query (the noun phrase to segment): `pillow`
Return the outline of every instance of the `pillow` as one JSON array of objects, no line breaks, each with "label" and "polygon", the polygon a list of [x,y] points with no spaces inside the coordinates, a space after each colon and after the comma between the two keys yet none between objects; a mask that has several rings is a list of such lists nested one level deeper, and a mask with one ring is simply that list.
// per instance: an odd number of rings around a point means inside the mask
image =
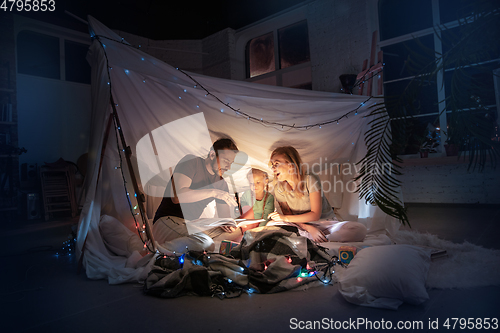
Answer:
[{"label": "pillow", "polygon": [[367,233],[367,229],[365,225],[359,222],[351,221],[343,221],[345,222],[340,222],[334,225],[331,232],[327,237],[329,242],[362,242],[365,238]]},{"label": "pillow", "polygon": [[404,302],[412,304],[420,304],[429,299],[425,285],[430,264],[430,257],[427,251],[419,247],[408,245],[383,245],[361,249],[354,257],[347,268],[340,273],[339,281],[339,291],[348,302],[364,306],[392,309],[396,309]]},{"label": "pillow", "polygon": [[112,253],[116,255],[128,257],[135,251],[141,252],[144,249],[143,244],[138,234],[134,233],[124,226],[120,221],[113,217],[108,215],[102,215],[100,220],[99,227],[103,241],[106,246]]}]

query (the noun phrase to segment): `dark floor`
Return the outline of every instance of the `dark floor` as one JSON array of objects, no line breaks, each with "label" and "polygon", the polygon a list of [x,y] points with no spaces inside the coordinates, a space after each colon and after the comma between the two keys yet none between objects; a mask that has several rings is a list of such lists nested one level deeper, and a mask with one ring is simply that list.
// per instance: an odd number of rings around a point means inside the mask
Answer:
[{"label": "dark floor", "polygon": [[[238,298],[221,300],[208,297],[185,297],[167,300],[143,295],[140,284],[110,285],[104,280],[94,281],[87,279],[84,273],[76,274],[77,263],[73,256],[55,256],[56,252],[68,238],[78,219],[62,218],[51,221],[38,220],[9,222],[0,237],[1,297],[0,326],[3,332],[158,332],[219,332],[233,330],[240,332],[278,332],[291,331],[291,318],[304,321],[323,320],[356,321],[364,318],[373,322],[390,321],[409,321],[407,325],[420,322],[424,323],[424,328],[404,329],[409,332],[421,332],[464,331],[459,329],[445,329],[442,325],[447,318],[500,318],[500,286],[464,290],[429,290],[430,300],[418,306],[404,304],[396,311],[361,307],[346,302],[338,292],[336,285],[311,288],[305,291],[292,291],[269,295],[245,294]],[[500,249],[500,206],[409,205],[408,213],[413,229],[434,234],[454,242],[466,241],[489,248]],[[429,321],[439,320],[439,330],[429,329]]]}]

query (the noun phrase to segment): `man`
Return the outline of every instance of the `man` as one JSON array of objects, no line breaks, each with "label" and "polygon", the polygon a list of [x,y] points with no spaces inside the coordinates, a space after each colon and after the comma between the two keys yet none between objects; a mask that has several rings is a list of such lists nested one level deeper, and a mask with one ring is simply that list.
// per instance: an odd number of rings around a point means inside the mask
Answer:
[{"label": "man", "polygon": [[153,230],[156,240],[169,251],[184,252],[186,246],[190,250],[204,250],[213,248],[213,242],[212,238],[232,240],[240,238],[242,234],[242,230],[229,227],[220,227],[209,230],[204,233],[189,235],[184,220],[193,220],[199,218],[208,204],[215,199],[218,217],[231,217],[230,213],[237,205],[235,198],[229,191],[228,186],[222,175],[231,168],[238,150],[232,139],[224,138],[216,141],[206,158],[197,157],[193,155],[186,155],[176,166],[172,177],[165,191],[164,197],[156,212],[153,222]]}]

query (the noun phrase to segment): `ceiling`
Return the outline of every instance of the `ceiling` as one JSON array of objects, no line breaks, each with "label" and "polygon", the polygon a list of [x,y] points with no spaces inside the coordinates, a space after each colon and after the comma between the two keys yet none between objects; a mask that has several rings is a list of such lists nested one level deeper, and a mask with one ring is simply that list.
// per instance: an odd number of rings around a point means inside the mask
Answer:
[{"label": "ceiling", "polygon": [[238,29],[288,8],[307,1],[308,0],[214,0],[210,1],[192,0],[176,1],[170,0],[55,0],[56,10],[53,12],[22,12],[18,14],[85,32],[88,30],[86,26],[66,13],[66,11],[83,19],[90,15],[102,22],[110,28],[124,31],[141,36],[159,40],[170,39],[201,39],[228,27]]}]

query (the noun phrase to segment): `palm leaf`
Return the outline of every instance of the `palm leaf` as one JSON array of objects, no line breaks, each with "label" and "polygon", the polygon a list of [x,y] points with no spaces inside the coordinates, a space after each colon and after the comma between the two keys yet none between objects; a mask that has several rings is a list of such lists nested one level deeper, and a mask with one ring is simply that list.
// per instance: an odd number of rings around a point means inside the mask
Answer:
[{"label": "palm leaf", "polygon": [[377,205],[383,212],[398,219],[403,224],[409,224],[405,209],[402,202],[398,197],[399,190],[401,183],[395,176],[402,174],[396,169],[401,167],[394,162],[402,162],[399,159],[393,160],[391,156],[391,119],[382,103],[373,107],[368,117],[373,117],[369,122],[370,128],[365,134],[365,141],[367,148],[367,153],[357,164],[361,166],[355,181],[361,180],[357,190],[360,198],[364,199],[366,203],[373,205]]}]

